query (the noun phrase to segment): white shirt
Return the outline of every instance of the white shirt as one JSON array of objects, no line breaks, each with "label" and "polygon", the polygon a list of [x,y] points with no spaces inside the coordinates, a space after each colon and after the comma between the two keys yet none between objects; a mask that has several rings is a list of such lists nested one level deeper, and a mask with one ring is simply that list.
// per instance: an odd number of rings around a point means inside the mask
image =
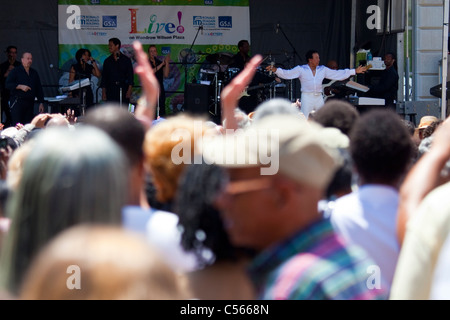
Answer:
[{"label": "white shirt", "polygon": [[122,211],[122,224],[125,229],[131,230],[145,235],[147,240],[154,246],[168,265],[176,272],[184,273],[196,270],[199,268],[196,257],[193,253],[184,250],[181,244],[181,233],[177,226],[178,224],[178,216],[173,213],[161,210],[143,209],[137,206],[125,206]]},{"label": "white shirt", "polygon": [[380,268],[381,276],[387,286],[389,292],[393,278],[400,250],[396,234],[396,224],[399,199],[398,191],[392,187],[381,185],[363,185],[357,191],[337,199],[330,217],[333,226],[346,240],[358,245],[364,249]]},{"label": "white shirt", "polygon": [[305,64],[294,68],[289,70],[278,68],[275,73],[278,77],[285,79],[293,79],[298,78],[301,83],[301,91],[305,93],[322,93],[322,83],[325,78],[333,80],[344,80],[356,74],[355,69],[349,69],[333,70],[328,68],[324,66],[317,66],[315,76],[307,63]]}]

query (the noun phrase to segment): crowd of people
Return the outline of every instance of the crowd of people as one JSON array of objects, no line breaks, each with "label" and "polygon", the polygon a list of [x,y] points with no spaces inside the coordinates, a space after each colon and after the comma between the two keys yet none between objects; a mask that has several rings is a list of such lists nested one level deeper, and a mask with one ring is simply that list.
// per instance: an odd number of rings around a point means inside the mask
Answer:
[{"label": "crowd of people", "polygon": [[[364,72],[364,68],[337,71],[320,65],[317,51],[308,52],[308,64],[290,71],[268,66],[278,77],[297,78],[305,82],[305,97],[300,105],[279,97],[258,104],[251,116],[239,108],[240,95],[252,81],[263,60],[261,54],[246,58],[242,69],[221,92],[221,124],[214,123],[204,116],[181,113],[156,120],[161,102],[161,79],[168,68],[168,60],[158,61],[155,46],[148,49],[150,60],[140,41],[133,44],[136,61],[134,72],[139,78],[143,90],[133,115],[120,105],[129,98],[131,80],[103,67],[105,103],[87,109],[85,117],[77,119],[71,109],[65,114],[40,113],[0,132],[0,296],[9,299],[75,299],[326,300],[446,299],[450,296],[447,284],[449,218],[446,191],[449,187],[450,120],[425,118],[417,128],[388,108],[379,108],[360,114],[354,106],[343,100],[318,101],[313,93],[321,91],[323,78],[340,79]],[[22,56],[22,65],[10,69],[6,82],[12,93],[10,99],[26,100],[25,94],[39,96],[39,76],[34,74],[32,83],[19,83],[24,71],[31,76],[31,53]],[[120,52],[120,43],[113,39],[109,42],[109,64],[129,73],[129,63]],[[90,64],[90,52],[82,50],[77,55],[76,73],[86,72],[97,76],[98,67]],[[320,86],[309,87],[306,82],[315,75],[320,77]],[[115,96],[118,87],[124,96]],[[14,78],[20,85],[12,86]]]}]

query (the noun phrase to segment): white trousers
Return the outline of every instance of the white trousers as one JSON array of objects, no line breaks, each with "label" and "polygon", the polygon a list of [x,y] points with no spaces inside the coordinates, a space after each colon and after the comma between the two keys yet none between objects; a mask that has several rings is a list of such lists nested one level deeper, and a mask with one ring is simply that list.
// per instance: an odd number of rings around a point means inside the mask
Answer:
[{"label": "white trousers", "polygon": [[301,99],[301,110],[307,119],[308,119],[309,114],[313,111],[317,111],[318,110],[323,106],[324,102],[323,96],[322,94],[302,92]]}]

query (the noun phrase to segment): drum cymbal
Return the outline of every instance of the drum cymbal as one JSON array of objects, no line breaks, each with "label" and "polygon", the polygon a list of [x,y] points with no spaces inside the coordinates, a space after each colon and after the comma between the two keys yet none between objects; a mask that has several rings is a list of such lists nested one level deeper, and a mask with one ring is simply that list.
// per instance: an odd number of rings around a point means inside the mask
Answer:
[{"label": "drum cymbal", "polygon": [[211,54],[206,57],[206,60],[211,63],[218,63],[222,65],[228,65],[234,62],[234,59],[228,55],[221,53],[214,53],[216,54]]}]

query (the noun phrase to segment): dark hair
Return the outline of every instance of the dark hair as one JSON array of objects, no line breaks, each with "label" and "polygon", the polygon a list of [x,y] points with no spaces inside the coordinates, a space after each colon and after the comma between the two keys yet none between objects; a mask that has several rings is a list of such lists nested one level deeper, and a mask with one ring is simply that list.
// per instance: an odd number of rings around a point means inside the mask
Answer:
[{"label": "dark hair", "polygon": [[387,56],[385,55],[390,55],[392,58],[393,59],[397,60],[396,59],[396,55],[392,52],[388,52],[384,55]]},{"label": "dark hair", "polygon": [[12,45],[10,46],[8,46],[6,50],[6,53],[9,53],[11,49],[16,49],[17,52],[17,47]]},{"label": "dark hair", "polygon": [[110,38],[108,42],[113,42],[115,46],[116,45],[119,45],[119,49],[121,46],[121,41],[117,38],[113,37],[115,38]]},{"label": "dark hair", "polygon": [[314,120],[318,123],[325,127],[333,127],[338,129],[348,136],[354,124],[359,117],[359,114],[355,107],[348,102],[344,100],[338,100],[334,99],[326,102],[319,110],[314,113]]},{"label": "dark hair", "polygon": [[341,166],[337,169],[332,179],[327,188],[326,193],[326,198],[329,200],[336,200],[332,198],[338,197],[351,192],[352,179],[353,171],[353,165],[350,153],[348,149],[339,148],[338,151],[343,161]]},{"label": "dark hair", "polygon": [[215,198],[223,185],[223,179],[224,169],[215,165],[195,164],[187,166],[181,178],[176,197],[174,207],[174,211],[179,217],[179,224],[182,228],[181,244],[186,250],[194,252],[197,257],[198,262],[202,265],[206,265],[212,263],[203,254],[205,248],[211,249],[215,256],[215,260],[233,260],[237,258],[238,249],[232,245],[224,228],[219,212],[213,204]]},{"label": "dark hair", "polygon": [[126,109],[114,104],[106,104],[103,106],[98,106],[98,107],[88,111],[83,123],[89,125],[99,128],[107,133],[121,148],[123,150],[131,165],[134,165],[140,162],[144,158],[143,148],[143,144],[146,132],[141,122],[138,120],[130,113]]},{"label": "dark hair", "polygon": [[377,109],[369,111],[364,114],[357,120],[353,129],[350,134],[350,147],[352,158],[359,174],[369,183],[392,183],[397,181],[405,172],[409,164],[412,162],[414,153],[413,142],[406,128],[402,123],[400,117],[393,111],[389,109]]},{"label": "dark hair", "polygon": [[431,136],[440,125],[444,122],[442,119],[438,119],[430,124],[429,126],[424,129],[422,136],[424,138]]},{"label": "dark hair", "polygon": [[82,49],[77,50],[75,57],[77,62],[80,62],[81,59],[83,54],[86,52],[88,52],[90,57],[91,54],[89,50],[85,48],[80,48]]},{"label": "dark hair", "polygon": [[401,119],[402,123],[404,124],[408,131],[411,136],[414,136],[415,130],[415,126],[413,122],[409,120],[405,119]]},{"label": "dark hair", "polygon": [[308,63],[310,58],[311,59],[313,58],[313,54],[316,53],[318,54],[318,51],[316,50],[309,50],[305,55],[306,60]]},{"label": "dark hair", "polygon": [[241,40],[238,42],[238,46],[237,44],[238,48],[239,48],[243,47],[245,43],[249,43],[248,40]]}]

